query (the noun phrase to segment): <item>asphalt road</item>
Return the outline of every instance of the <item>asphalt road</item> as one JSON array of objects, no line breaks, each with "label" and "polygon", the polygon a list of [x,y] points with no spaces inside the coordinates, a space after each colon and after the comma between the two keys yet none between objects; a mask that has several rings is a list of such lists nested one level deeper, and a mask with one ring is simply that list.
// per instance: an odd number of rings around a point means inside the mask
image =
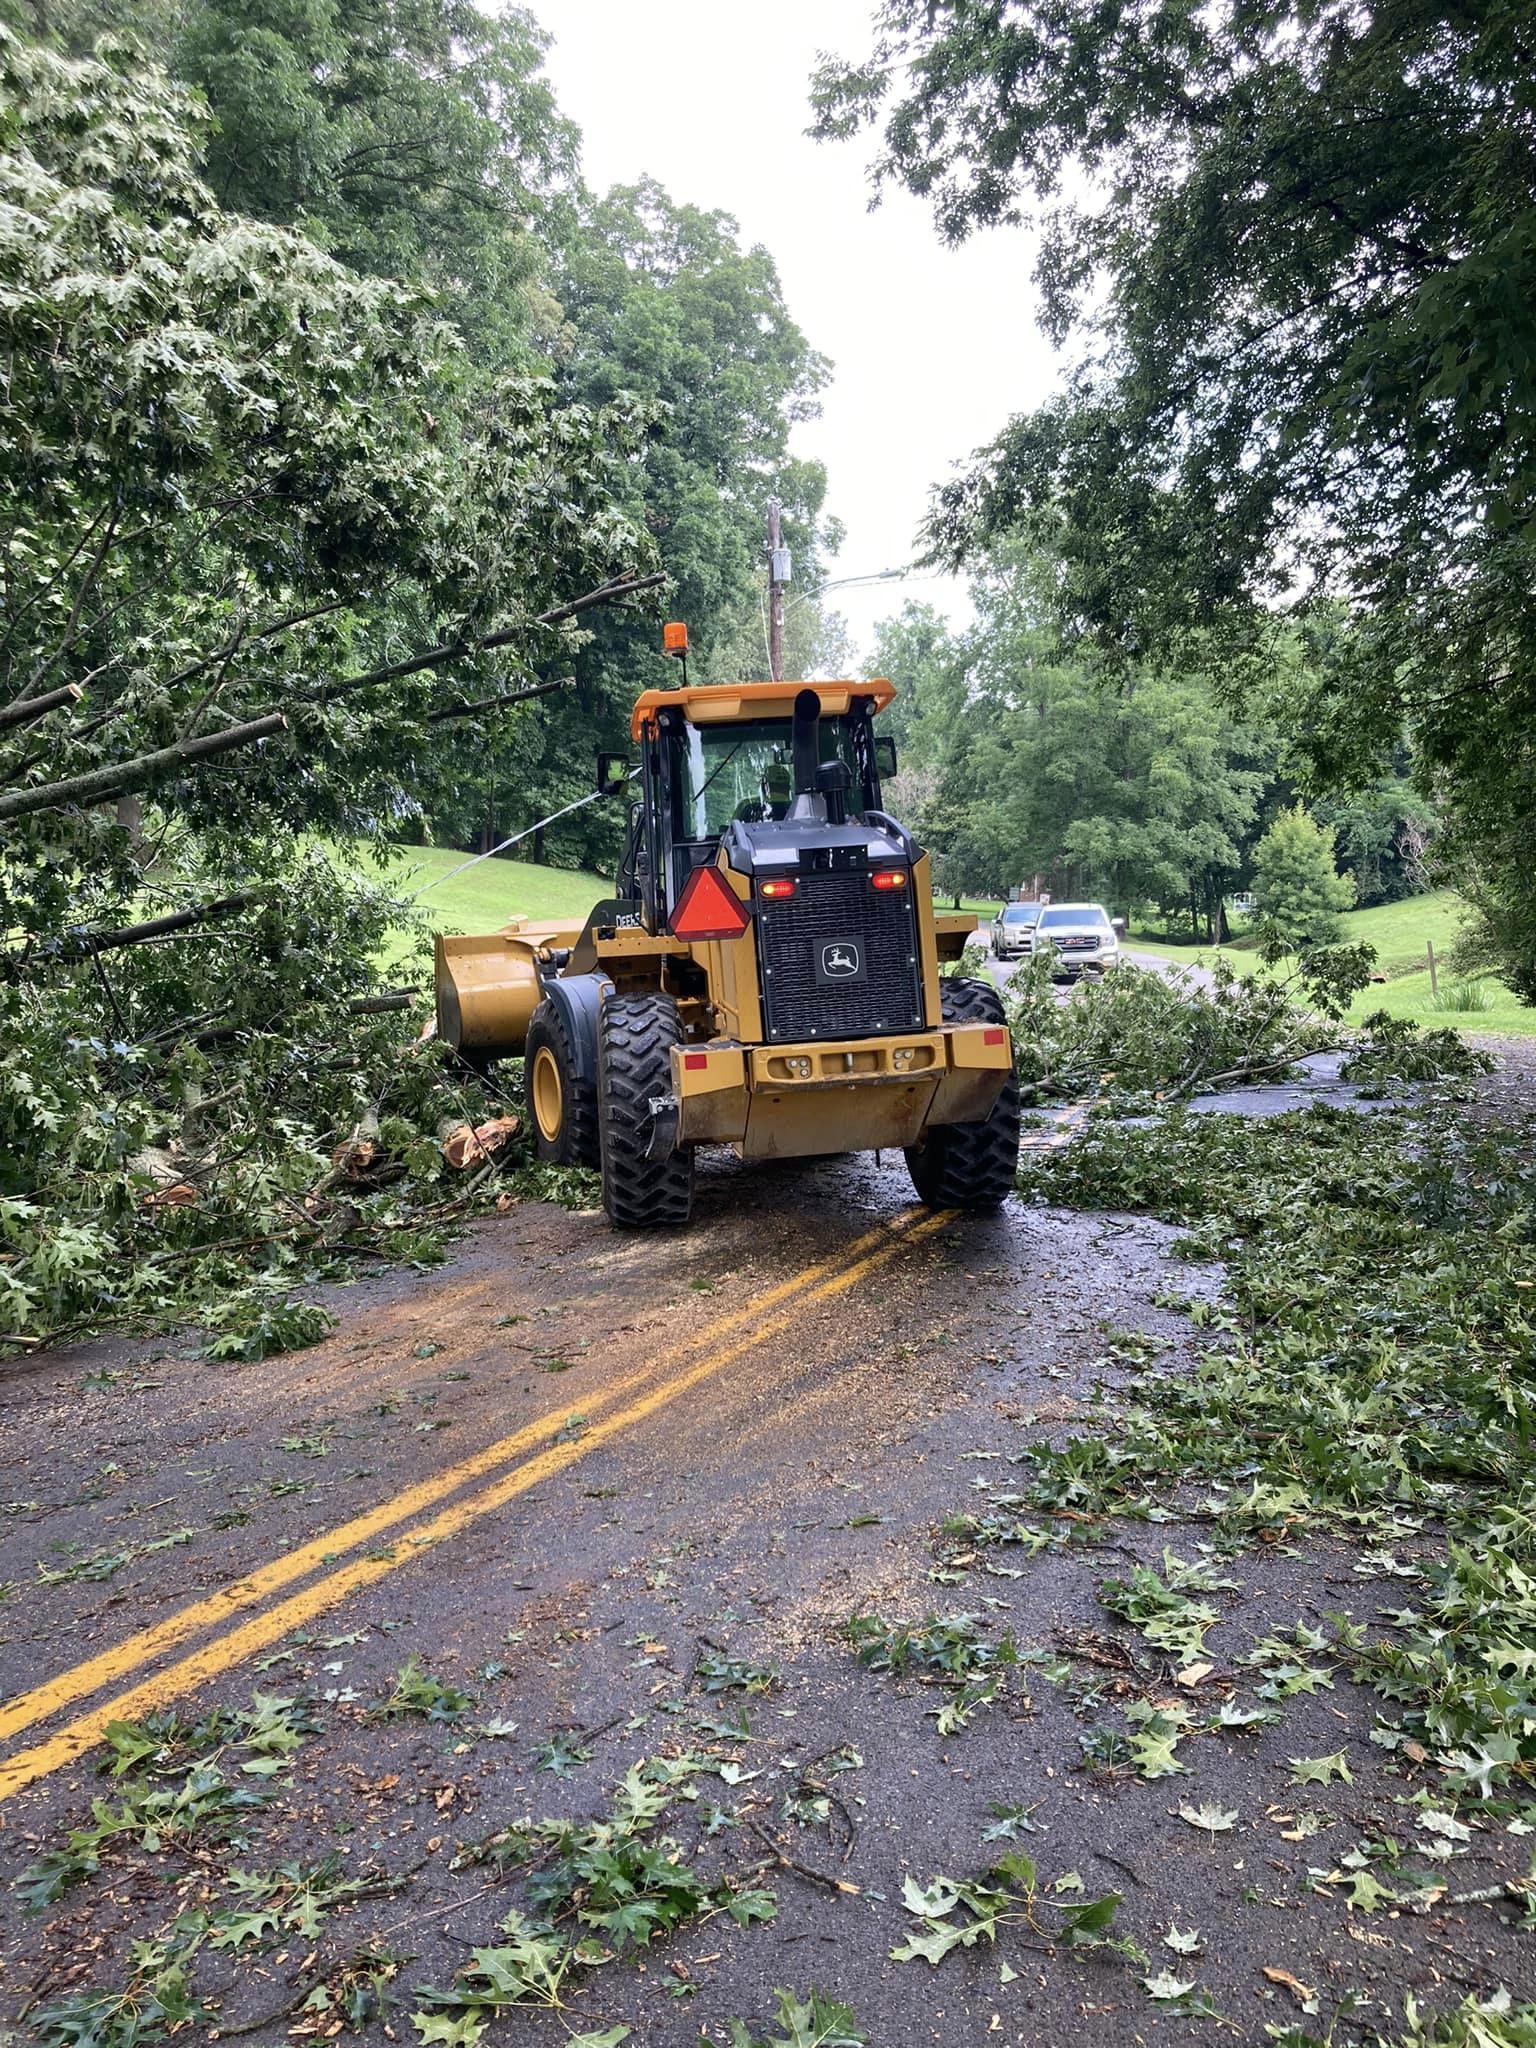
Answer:
[{"label": "asphalt road", "polygon": [[[109,1723],[248,1706],[255,1692],[303,1701],[310,1731],[274,1773],[248,1775],[229,1736],[210,1740],[230,1781],[268,1795],[231,1841],[127,1837],[37,1918],[0,1893],[0,2043],[31,2041],[22,2012],[125,1981],[134,1943],[233,1897],[229,1874],[334,1857],[368,1889],[312,1927],[203,1953],[196,1984],[220,2009],[177,2037],[272,2043],[330,2033],[302,2002],[370,1947],[392,1956],[394,2006],[359,2038],[412,2041],[413,1986],[445,1986],[528,1897],[518,1868],[472,1848],[525,1817],[597,1818],[631,1765],[693,1755],[691,1791],[659,1824],[709,1882],[772,1890],[776,1917],[743,1927],[716,1910],[649,1948],[572,1975],[559,2009],[493,2019],[486,2042],[551,2043],[625,2024],[638,2044],[723,2042],[735,2017],[764,2032],[778,1986],[846,1999],[873,2044],[1253,2040],[1353,1995],[1385,2031],[1410,1989],[1433,2005],[1500,1982],[1532,1995],[1530,1944],[1484,1906],[1364,1917],[1326,1879],[1359,1836],[1392,1823],[1404,1781],[1369,1737],[1374,1703],[1342,1671],[1273,1729],[1190,1737],[1187,1775],[1149,1780],[1085,1763],[1084,1742],[1139,1701],[1214,1709],[1253,1686],[1235,1660],[1266,1629],[1343,1610],[1365,1620],[1398,1595],[1332,1546],[1237,1558],[1202,1672],[1185,1685],[1095,1598],[1102,1577],[1209,1541],[1208,1523],[1047,1524],[1048,1547],[968,1548],[951,1517],[1005,1508],[1013,1455],[1034,1439],[1093,1429],[1147,1370],[1185,1371],[1196,1334],[1158,1295],[1216,1290],[1220,1275],[1165,1259],[1170,1232],[1142,1221],[1010,1207],[979,1221],[917,1210],[899,1158],[760,1169],[713,1161],[687,1235],[619,1238],[598,1217],[528,1204],[476,1227],[450,1264],[334,1292],[340,1325],[323,1345],[254,1365],[210,1365],[190,1346],[96,1345],[10,1367],[0,1382],[0,1879],[13,1879],[117,1789],[99,1770]],[[861,1666],[845,1636],[850,1619],[964,1614],[1040,1656],[963,1729],[940,1732],[935,1686]],[[919,1924],[901,1902],[905,1880],[976,1877],[1009,1848],[1038,1860],[1043,1903],[937,1966],[889,1955]],[[1125,1950],[1062,1947],[1060,1905],[1113,1892]],[[408,1660],[473,1704],[378,1718]],[[1457,1863],[1458,1888],[1494,1883],[1524,1845],[1490,1837]],[[1296,1788],[1288,1759],[1344,1749],[1354,1782]],[[1163,1970],[1200,1987],[1219,2018],[1190,2019],[1153,1993]],[[1214,1834],[1178,1817],[1190,1801],[1232,1815]],[[1169,1928],[1201,1930],[1193,1954],[1166,1946]],[[982,1843],[1005,1807],[1018,1839]]]}]

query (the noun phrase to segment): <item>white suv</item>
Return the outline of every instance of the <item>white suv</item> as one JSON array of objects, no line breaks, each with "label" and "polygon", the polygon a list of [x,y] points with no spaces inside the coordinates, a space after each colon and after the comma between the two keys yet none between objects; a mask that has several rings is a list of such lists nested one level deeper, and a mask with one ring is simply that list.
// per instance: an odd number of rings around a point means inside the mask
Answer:
[{"label": "white suv", "polygon": [[1119,941],[1105,908],[1097,904],[1050,904],[1042,912],[1032,934],[1031,954],[1052,956],[1052,975],[1076,978],[1088,969],[1102,970],[1118,961]]}]

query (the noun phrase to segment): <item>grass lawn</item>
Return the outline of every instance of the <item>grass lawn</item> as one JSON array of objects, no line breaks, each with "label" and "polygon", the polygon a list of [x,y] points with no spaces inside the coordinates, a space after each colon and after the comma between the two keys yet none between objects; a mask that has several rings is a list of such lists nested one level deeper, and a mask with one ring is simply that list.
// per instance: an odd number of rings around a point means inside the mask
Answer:
[{"label": "grass lawn", "polygon": [[[1443,1011],[1433,1008],[1431,981],[1425,964],[1427,943],[1434,944],[1441,991],[1456,981],[1443,964],[1455,940],[1461,919],[1461,903],[1454,891],[1445,890],[1395,903],[1346,913],[1341,918],[1343,943],[1369,943],[1377,949],[1377,968],[1391,977],[1386,984],[1373,984],[1356,1001],[1349,1014],[1353,1022],[1378,1009],[1427,1027],[1449,1026],[1474,1034],[1536,1036],[1536,1011],[1520,1003],[1500,982],[1487,981],[1494,1002],[1488,1011]],[[1173,944],[1132,936],[1127,947],[1174,963],[1192,965],[1221,951],[1239,967],[1263,971],[1254,956],[1251,941],[1241,938],[1223,949]]]},{"label": "grass lawn", "polygon": [[[434,930],[447,933],[492,932],[518,913],[537,919],[584,919],[594,904],[612,894],[612,879],[578,871],[498,858],[483,860],[446,880],[442,879],[471,857],[455,849],[401,847],[396,862],[383,872],[388,884],[405,896],[416,895]],[[408,960],[414,950],[409,936],[403,933],[385,951],[390,966]],[[367,862],[358,870],[367,879],[378,880],[378,870]]]}]

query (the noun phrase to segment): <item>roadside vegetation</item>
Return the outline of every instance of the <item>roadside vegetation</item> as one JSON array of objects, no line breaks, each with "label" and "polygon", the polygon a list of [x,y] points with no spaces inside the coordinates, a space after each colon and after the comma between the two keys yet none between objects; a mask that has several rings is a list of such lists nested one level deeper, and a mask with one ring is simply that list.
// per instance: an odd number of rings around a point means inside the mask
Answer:
[{"label": "roadside vegetation", "polygon": [[[1468,954],[1465,940],[1468,906],[1454,891],[1442,889],[1363,909],[1343,911],[1337,919],[1337,943],[1348,946],[1368,945],[1374,951],[1373,981],[1355,997],[1346,1015],[1356,1025],[1375,1010],[1428,1029],[1445,1025],[1485,1036],[1526,1037],[1536,1033],[1536,1014],[1494,973]],[[1154,921],[1131,931],[1128,950],[1147,953],[1175,965],[1208,966],[1222,958],[1244,973],[1267,973],[1256,929],[1239,926],[1220,947],[1195,941],[1171,942]],[[1432,978],[1427,965],[1427,947],[1433,946],[1437,970]]]},{"label": "roadside vegetation", "polygon": [[[587,792],[595,745],[622,743],[635,690],[652,674],[661,591],[696,622],[696,671],[737,662],[745,621],[758,635],[758,535],[775,496],[810,595],[816,584],[824,472],[787,450],[827,371],[786,310],[772,261],[723,215],[676,203],[653,182],[599,196],[581,183],[578,138],[542,75],[545,34],[526,13],[494,18],[451,0],[354,17],[323,10],[266,24],[253,58],[245,13],[221,0],[100,10],[86,1],[46,11],[0,9],[0,136],[9,172],[0,483],[6,539],[0,627],[0,1356],[90,1329],[178,1320],[204,1326],[214,1355],[250,1355],[316,1336],[327,1320],[291,1290],[381,1260],[437,1257],[445,1224],[507,1193],[508,1104],[421,1039],[424,943],[372,859],[413,835],[486,847]],[[620,830],[616,806],[589,806],[549,834],[549,859],[607,866]],[[795,607],[790,651],[810,668],[837,635],[810,600]],[[441,917],[482,917],[448,882]],[[569,867],[561,908],[592,897]]]}]

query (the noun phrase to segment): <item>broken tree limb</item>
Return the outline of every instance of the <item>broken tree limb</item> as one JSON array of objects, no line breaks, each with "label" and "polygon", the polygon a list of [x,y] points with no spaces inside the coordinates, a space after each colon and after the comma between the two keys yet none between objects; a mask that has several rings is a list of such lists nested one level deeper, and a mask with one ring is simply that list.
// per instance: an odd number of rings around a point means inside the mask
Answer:
[{"label": "broken tree limb", "polygon": [[667,580],[662,571],[647,576],[614,580],[566,604],[537,614],[533,620],[487,634],[442,643],[421,653],[358,675],[334,679],[311,693],[306,702],[325,704],[343,695],[421,673],[476,654],[495,651],[525,638],[532,625],[548,626],[558,624],[589,609],[659,586]]},{"label": "broken tree limb", "polygon": [[668,580],[666,572],[656,572],[643,577],[618,578],[568,603],[538,615],[536,622],[546,626],[560,623],[591,608],[611,602],[620,597],[658,587]]},{"label": "broken tree limb", "polygon": [[348,1014],[357,1016],[378,1014],[407,1010],[421,990],[415,987],[381,993],[374,996],[352,999],[345,1006]]},{"label": "broken tree limb", "polygon": [[[114,767],[105,767],[56,783],[0,794],[0,822],[38,812],[130,794],[183,765],[218,755],[287,729],[287,716],[274,710],[218,733],[188,739]],[[594,608],[654,588],[668,580],[662,571],[643,576],[615,579],[567,603],[538,614],[533,620],[489,634],[438,645],[420,654],[353,676],[336,679],[312,692],[305,702],[319,706],[345,694],[428,671],[473,654],[493,651],[523,638],[532,625],[552,626]],[[543,695],[548,686],[541,685],[526,694]]]},{"label": "broken tree limb", "polygon": [[69,683],[31,699],[19,698],[0,709],[0,730],[29,724],[54,709],[80,701],[85,694],[81,685]]},{"label": "broken tree limb", "polygon": [[437,723],[464,717],[480,712],[498,709],[566,688],[574,687],[575,676],[566,676],[504,694],[496,695],[472,702],[462,703],[434,710],[428,714],[428,723]]},{"label": "broken tree limb", "polygon": [[51,961],[91,959],[104,953],[140,944],[196,927],[246,908],[255,900],[255,892],[246,891],[134,924],[93,933],[82,931],[66,934],[57,950],[47,956]]},{"label": "broken tree limb", "polygon": [[217,756],[285,730],[288,722],[282,713],[273,712],[215,733],[189,739],[120,764],[102,768],[52,784],[0,794],[0,821],[51,809],[114,798],[148,786],[164,774],[197,761]]}]

